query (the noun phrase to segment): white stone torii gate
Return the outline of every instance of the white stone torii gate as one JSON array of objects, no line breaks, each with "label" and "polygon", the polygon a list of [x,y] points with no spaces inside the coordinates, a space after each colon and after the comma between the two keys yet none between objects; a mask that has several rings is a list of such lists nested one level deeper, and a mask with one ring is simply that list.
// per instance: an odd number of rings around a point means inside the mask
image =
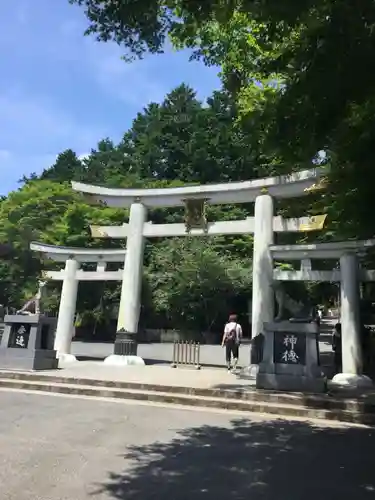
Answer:
[{"label": "white stone torii gate", "polygon": [[[123,263],[125,259],[126,249],[96,249],[74,248],[50,245],[37,242],[33,242],[29,245],[31,250],[45,254],[47,258],[59,262],[65,262],[65,269],[58,271],[43,271],[43,277],[52,281],[63,281],[59,309],[54,348],[57,352],[58,358],[64,361],[76,361],[75,356],[71,354],[71,346],[77,298],[78,287],[79,281],[122,281],[123,269],[109,272],[106,268],[108,262]],[[96,271],[87,271],[80,269],[81,263],[97,263]]]},{"label": "white stone torii gate", "polygon": [[[107,206],[118,207],[130,207],[129,222],[118,227],[104,226],[92,226],[92,237],[127,239],[127,253],[124,269],[118,323],[118,338],[122,340],[121,350],[116,348],[111,360],[116,364],[128,364],[130,355],[135,361],[137,349],[136,337],[139,320],[144,238],[156,237],[192,235],[200,236],[209,235],[254,233],[253,266],[252,337],[262,332],[264,322],[272,321],[274,316],[273,273],[273,262],[270,247],[273,243],[274,232],[292,232],[318,230],[323,227],[325,215],[312,218],[284,219],[274,216],[274,198],[290,198],[302,196],[314,187],[318,188],[317,182],[325,173],[320,167],[285,176],[272,177],[250,181],[211,185],[206,185],[156,189],[113,189],[73,182],[72,186],[74,190],[84,193],[91,201],[104,202]],[[153,224],[146,221],[148,208],[185,206],[188,201],[204,201],[210,204],[235,204],[256,202],[254,216],[241,221],[224,221],[208,223],[205,228],[194,228],[187,230],[186,224]]]},{"label": "white stone torii gate", "polygon": [[[273,279],[280,281],[309,281],[340,282],[341,306],[342,350],[342,365],[343,373],[336,375],[333,380],[340,384],[344,383],[348,385],[370,385],[371,381],[362,375],[363,365],[363,360],[361,344],[360,299],[359,285],[360,281],[368,282],[375,281],[375,271],[362,269],[359,265],[358,258],[375,245],[375,239],[370,240],[322,243],[302,245],[280,245],[270,246],[270,251],[273,259],[280,261],[301,261],[301,268],[297,270],[289,270],[273,269]],[[326,271],[312,269],[311,260],[332,260],[339,261],[340,268]]]}]

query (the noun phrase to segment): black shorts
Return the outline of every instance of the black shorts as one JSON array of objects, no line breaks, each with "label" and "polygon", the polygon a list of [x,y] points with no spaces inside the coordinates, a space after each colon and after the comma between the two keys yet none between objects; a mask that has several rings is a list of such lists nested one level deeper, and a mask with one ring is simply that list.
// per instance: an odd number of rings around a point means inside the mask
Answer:
[{"label": "black shorts", "polygon": [[239,345],[235,342],[231,341],[226,343],[226,361],[229,363],[231,360],[232,355],[234,359],[238,359],[239,353]]}]

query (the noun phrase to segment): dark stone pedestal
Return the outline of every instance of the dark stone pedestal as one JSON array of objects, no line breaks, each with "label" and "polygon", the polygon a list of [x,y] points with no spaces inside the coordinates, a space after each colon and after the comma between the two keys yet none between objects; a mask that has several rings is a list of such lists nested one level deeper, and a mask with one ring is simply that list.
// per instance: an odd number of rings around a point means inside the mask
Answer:
[{"label": "dark stone pedestal", "polygon": [[137,349],[138,345],[136,339],[136,334],[134,333],[123,331],[121,330],[116,333],[116,336],[114,346],[114,355],[131,356],[137,356]]},{"label": "dark stone pedestal", "polygon": [[114,353],[106,358],[103,363],[107,365],[118,366],[125,366],[132,365],[143,366],[145,365],[144,360],[137,355],[137,350],[138,344],[136,340],[137,338],[137,333],[128,332],[124,330],[119,330],[121,331],[117,331],[116,336],[114,347]]},{"label": "dark stone pedestal", "polygon": [[282,322],[268,323],[264,325],[265,340],[263,354],[256,379],[256,388],[285,391],[326,392],[326,380],[320,367],[319,356],[319,345],[317,340],[318,328],[315,323],[293,323],[285,321]]},{"label": "dark stone pedestal", "polygon": [[39,370],[56,369],[58,366],[58,361],[56,356],[56,352],[53,348],[56,325],[56,319],[36,314],[34,315],[6,315],[4,319],[5,326],[0,345],[0,369],[19,370]]}]

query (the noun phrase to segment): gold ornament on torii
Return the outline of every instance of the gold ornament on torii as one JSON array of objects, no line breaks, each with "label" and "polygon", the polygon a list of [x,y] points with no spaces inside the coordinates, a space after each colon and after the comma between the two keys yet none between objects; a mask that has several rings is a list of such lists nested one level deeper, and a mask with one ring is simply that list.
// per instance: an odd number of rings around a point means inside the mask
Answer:
[{"label": "gold ornament on torii", "polygon": [[186,232],[189,232],[193,229],[201,229],[205,232],[209,231],[208,230],[208,224],[206,214],[207,199],[188,199],[184,200],[185,205],[185,220]]},{"label": "gold ornament on torii", "polygon": [[309,187],[304,189],[304,192],[308,193],[312,193],[320,190],[325,189],[328,187],[328,178],[326,177],[322,177],[318,182]]}]

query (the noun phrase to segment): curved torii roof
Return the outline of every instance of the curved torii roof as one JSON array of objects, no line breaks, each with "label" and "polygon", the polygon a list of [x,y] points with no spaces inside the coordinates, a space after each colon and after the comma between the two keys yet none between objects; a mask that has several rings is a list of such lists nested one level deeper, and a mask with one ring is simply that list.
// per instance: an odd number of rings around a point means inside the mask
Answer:
[{"label": "curved torii roof", "polygon": [[61,262],[71,258],[81,262],[122,262],[126,254],[126,248],[106,249],[80,248],[50,245],[38,242],[31,242],[30,249],[33,251],[44,253],[49,259]]},{"label": "curved torii roof", "polygon": [[108,188],[76,182],[72,182],[72,188],[87,195],[94,201],[101,201],[112,207],[127,207],[136,202],[141,202],[148,207],[161,207],[184,206],[186,199],[206,199],[211,204],[246,203],[253,202],[257,196],[266,192],[276,198],[290,198],[302,196],[317,183],[324,173],[323,168],[315,168],[282,176],[264,178],[248,181],[169,188],[145,189],[118,189]]},{"label": "curved torii roof", "polygon": [[291,245],[274,245],[270,246],[270,250],[274,258],[278,260],[290,260],[321,259],[339,259],[343,254],[352,253],[360,254],[375,246],[375,239],[370,239],[368,240],[361,240],[359,241],[353,240],[341,242],[332,242],[311,244]]}]

